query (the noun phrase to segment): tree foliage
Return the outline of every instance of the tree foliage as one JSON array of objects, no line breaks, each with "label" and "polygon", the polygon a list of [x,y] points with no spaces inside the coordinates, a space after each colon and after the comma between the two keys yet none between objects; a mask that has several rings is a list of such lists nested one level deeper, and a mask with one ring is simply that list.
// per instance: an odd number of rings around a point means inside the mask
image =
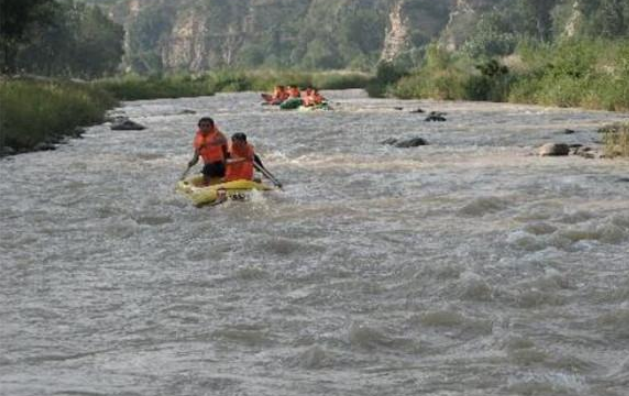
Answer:
[{"label": "tree foliage", "polygon": [[47,12],[51,10],[55,5],[54,0],[0,0],[0,44],[2,52],[2,72],[14,73],[16,69],[15,58],[20,44],[28,41],[27,30],[35,23],[43,24],[48,21]]},{"label": "tree foliage", "polygon": [[20,70],[50,76],[59,76],[89,78],[98,77],[116,72],[122,57],[122,44],[124,32],[120,26],[115,24],[107,18],[99,8],[68,0],[64,0],[58,3],[54,13],[50,15],[51,19],[49,24],[42,26],[35,26],[30,29],[31,42],[21,48],[17,56],[17,65]]},{"label": "tree foliage", "polygon": [[121,27],[109,20],[99,8],[70,0],[55,1],[49,0],[0,0],[2,4],[2,39],[4,60],[3,64],[5,72],[13,73],[17,71],[40,75],[90,78],[113,73],[117,70],[123,52],[122,45],[124,33]]}]

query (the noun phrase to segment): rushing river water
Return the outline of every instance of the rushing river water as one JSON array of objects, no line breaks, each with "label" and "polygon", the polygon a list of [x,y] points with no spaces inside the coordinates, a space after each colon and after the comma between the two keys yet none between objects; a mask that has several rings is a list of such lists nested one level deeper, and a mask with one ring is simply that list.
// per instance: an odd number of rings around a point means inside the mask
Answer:
[{"label": "rushing river water", "polygon": [[[131,102],[119,110],[148,127],[145,131],[117,132],[102,124],[53,152],[32,153],[0,160],[0,396],[73,395],[217,395],[286,396],[309,395],[629,396],[629,161],[531,155],[545,142],[587,143],[600,139],[595,129],[607,123],[628,118],[626,114],[486,103],[374,100],[359,91],[326,92],[338,112],[281,112],[260,105],[256,93],[223,94],[207,98]],[[270,170],[285,184],[285,190],[253,195],[251,200],[198,209],[174,192],[174,185],[189,160],[196,121],[203,115],[212,116],[227,135],[245,131]],[[406,149],[380,144],[385,138],[424,137],[430,145]],[[409,112],[417,108],[447,112],[445,123],[423,122],[424,115]]]}]

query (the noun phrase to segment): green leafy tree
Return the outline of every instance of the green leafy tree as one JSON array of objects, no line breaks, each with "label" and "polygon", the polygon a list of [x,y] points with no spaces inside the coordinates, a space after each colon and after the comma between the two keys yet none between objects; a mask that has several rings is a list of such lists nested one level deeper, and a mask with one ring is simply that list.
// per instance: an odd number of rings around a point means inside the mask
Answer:
[{"label": "green leafy tree", "polygon": [[520,5],[523,11],[523,17],[534,22],[534,26],[532,29],[537,38],[541,41],[549,41],[552,36],[552,9],[558,4],[560,0],[520,0],[521,4]]},{"label": "green leafy tree", "polygon": [[601,0],[601,4],[598,17],[600,21],[601,31],[601,36],[609,38],[615,38],[623,36],[627,34],[627,28],[628,22],[625,18],[625,14],[629,6],[626,0],[625,1],[619,0]]},{"label": "green leafy tree", "polygon": [[122,45],[124,33],[121,26],[115,24],[107,18],[99,8],[70,0],[65,0],[59,2],[53,13],[49,14],[51,21],[48,25],[35,27],[30,30],[31,42],[21,48],[17,56],[17,64],[20,69],[33,73],[54,76],[92,78],[114,73],[120,63],[123,51]]},{"label": "green leafy tree", "polygon": [[2,72],[13,73],[16,71],[16,56],[20,45],[28,41],[27,31],[34,24],[44,24],[48,22],[48,11],[55,6],[54,0],[0,0],[0,45],[2,52]]},{"label": "green leafy tree", "polygon": [[464,44],[462,50],[474,58],[500,56],[507,55],[513,52],[517,43],[517,38],[511,31],[511,27],[507,24],[501,15],[496,12],[491,12],[481,16],[481,17],[470,37]]}]

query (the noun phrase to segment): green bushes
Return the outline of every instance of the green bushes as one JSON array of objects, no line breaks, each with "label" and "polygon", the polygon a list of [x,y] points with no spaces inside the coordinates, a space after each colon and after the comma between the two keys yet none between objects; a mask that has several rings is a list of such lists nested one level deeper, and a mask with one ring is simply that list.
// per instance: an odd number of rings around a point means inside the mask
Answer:
[{"label": "green bushes", "polygon": [[108,91],[116,98],[122,100],[135,100],[165,98],[204,96],[208,96],[213,95],[215,91],[215,82],[209,79],[208,76],[196,77],[189,75],[159,76],[143,77],[131,75],[129,76],[117,77],[98,80],[92,84],[96,87]]},{"label": "green bushes", "polygon": [[42,141],[58,141],[62,135],[73,131],[77,127],[91,124],[102,121],[105,111],[115,105],[115,101],[112,96],[105,92],[86,84],[45,80],[41,81],[27,80],[10,80],[0,79],[0,148],[10,147],[17,150],[30,150]]},{"label": "green bushes", "polygon": [[605,155],[610,158],[617,157],[629,157],[629,123],[617,123],[602,129],[601,132],[604,133]]},{"label": "green bushes", "polygon": [[270,91],[276,84],[289,85],[297,85],[301,87],[314,86],[323,89],[363,88],[368,84],[370,77],[362,73],[340,72],[323,72],[315,73],[288,71],[242,71],[221,70],[195,76],[189,75],[155,76],[150,77],[128,76],[98,80],[93,84],[97,87],[109,91],[115,97],[122,100],[132,100],[181,97],[210,96],[218,92],[263,91]]},{"label": "green bushes", "polygon": [[522,43],[511,57],[518,60],[518,68],[508,69],[502,65],[503,59],[475,61],[461,53],[450,54],[433,45],[428,50],[421,67],[392,85],[388,91],[401,98],[426,98],[503,101],[565,107],[579,107],[619,111],[629,111],[629,41],[577,40],[561,42],[553,45]]},{"label": "green bushes", "polygon": [[[529,48],[527,53],[532,66],[528,72],[520,76],[510,92],[509,100],[515,102],[524,102],[565,107],[579,107],[620,111],[629,111],[629,42],[625,41],[584,40],[563,42],[557,45],[552,52],[545,48],[540,48],[537,54],[532,56]],[[545,62],[538,59],[544,58]]]}]

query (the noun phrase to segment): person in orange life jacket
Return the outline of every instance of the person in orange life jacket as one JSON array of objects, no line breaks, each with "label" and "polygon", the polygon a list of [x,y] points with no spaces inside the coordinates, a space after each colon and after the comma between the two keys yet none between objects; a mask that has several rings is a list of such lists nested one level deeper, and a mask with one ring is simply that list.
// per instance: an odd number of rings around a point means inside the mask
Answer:
[{"label": "person in orange life jacket", "polygon": [[272,98],[272,103],[274,104],[278,104],[282,102],[288,98],[288,93],[286,89],[283,85],[279,85],[275,87]]},{"label": "person in orange life jacket", "polygon": [[294,85],[292,85],[288,87],[289,98],[300,98],[301,96],[301,94],[298,86]]},{"label": "person in orange life jacket", "polygon": [[326,99],[319,93],[318,89],[314,88],[313,88],[311,93],[310,96],[310,100],[313,106],[314,105],[318,105],[323,103]]},{"label": "person in orange life jacket", "polygon": [[193,143],[194,150],[194,155],[188,164],[189,168],[193,166],[198,162],[200,156],[203,160],[204,164],[202,171],[206,184],[209,184],[211,178],[223,178],[225,175],[225,164],[228,153],[227,139],[218,129],[212,119],[208,117],[204,117],[199,120],[198,125],[199,129],[196,133]]},{"label": "person in orange life jacket", "polygon": [[231,138],[231,143],[229,149],[229,158],[227,161],[225,181],[228,182],[236,180],[253,180],[254,172],[254,162],[261,166],[261,162],[259,158],[254,152],[254,147],[247,142],[247,136],[243,133],[235,133]]},{"label": "person in orange life jacket", "polygon": [[313,92],[313,88],[308,86],[303,94],[303,106],[309,107],[307,106],[313,106],[314,104],[312,96]]}]

